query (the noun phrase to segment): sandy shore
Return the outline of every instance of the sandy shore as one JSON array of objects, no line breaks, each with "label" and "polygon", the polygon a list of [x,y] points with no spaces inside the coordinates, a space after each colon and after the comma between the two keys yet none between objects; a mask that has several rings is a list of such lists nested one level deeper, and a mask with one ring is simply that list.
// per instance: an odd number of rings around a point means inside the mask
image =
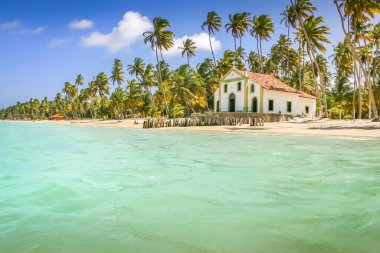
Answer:
[{"label": "sandy shore", "polygon": [[[198,131],[221,132],[245,133],[271,135],[295,135],[318,136],[331,136],[354,137],[380,138],[380,123],[372,122],[368,120],[343,121],[323,119],[305,120],[307,119],[296,119],[286,122],[266,123],[264,127],[251,127],[247,125],[243,125],[234,127],[228,126],[216,126],[194,127],[183,128],[179,127],[155,129],[150,129],[146,131]],[[135,120],[109,120],[105,121],[97,120],[84,120],[62,121],[22,121],[27,123],[39,124],[66,125],[98,127],[123,128],[142,129],[143,118],[136,120],[138,124],[135,124]]]}]

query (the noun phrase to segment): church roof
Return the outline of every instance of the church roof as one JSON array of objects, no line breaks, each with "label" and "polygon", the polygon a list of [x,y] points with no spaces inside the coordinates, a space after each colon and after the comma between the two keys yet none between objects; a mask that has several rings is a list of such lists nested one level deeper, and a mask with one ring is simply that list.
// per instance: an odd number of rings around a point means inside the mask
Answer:
[{"label": "church roof", "polygon": [[242,71],[235,69],[243,75],[247,77],[252,81],[262,86],[264,89],[284,92],[297,93],[301,97],[315,99],[317,98],[314,96],[298,90],[292,87],[291,87],[280,80],[271,75],[255,73],[247,71]]}]

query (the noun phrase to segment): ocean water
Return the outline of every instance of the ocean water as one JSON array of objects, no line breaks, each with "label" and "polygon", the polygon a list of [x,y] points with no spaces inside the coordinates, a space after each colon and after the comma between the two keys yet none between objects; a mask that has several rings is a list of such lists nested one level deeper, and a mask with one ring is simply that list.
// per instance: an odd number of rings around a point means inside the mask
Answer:
[{"label": "ocean water", "polygon": [[38,125],[29,123],[0,123],[0,253],[64,253],[187,252],[261,252],[280,253],[311,252],[341,253],[380,252],[380,140],[324,137],[280,136],[269,136],[234,133],[216,133],[182,132],[155,130],[137,130],[67,126]]}]

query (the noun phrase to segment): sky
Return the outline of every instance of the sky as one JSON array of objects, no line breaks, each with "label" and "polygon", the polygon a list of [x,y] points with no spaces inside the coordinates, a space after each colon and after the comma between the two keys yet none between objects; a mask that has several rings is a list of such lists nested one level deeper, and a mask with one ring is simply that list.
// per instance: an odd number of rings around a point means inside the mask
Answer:
[{"label": "sky", "polygon": [[[222,17],[223,25],[228,22],[228,14],[246,11],[253,15],[268,14],[274,20],[275,32],[270,41],[262,43],[265,55],[281,34],[287,34],[287,28],[281,22],[281,14],[289,2],[288,0],[196,0],[189,1],[173,0],[158,1],[146,0],[17,0],[0,0],[0,108],[12,105],[18,101],[24,102],[32,98],[42,99],[45,95],[52,100],[56,93],[62,91],[63,85],[66,81],[73,83],[77,74],[83,74],[87,83],[102,70],[109,75],[115,58],[120,58],[125,66],[132,63],[134,57],[140,57],[147,63],[154,63],[155,59],[150,47],[144,44],[142,35],[144,31],[151,30],[153,18],[158,16],[168,19],[172,25],[171,29],[175,34],[175,47],[163,56],[173,69],[186,62],[181,56],[178,48],[184,39],[191,38],[195,41],[198,48],[197,56],[191,59],[190,65],[194,66],[205,58],[211,56],[207,35],[201,30],[201,25],[209,11],[215,11]],[[313,4],[317,7],[316,15],[322,15],[331,30],[329,38],[334,46],[343,39],[338,16],[332,0],[313,0]],[[212,38],[217,57],[221,56],[226,49],[233,49],[233,37],[223,29]],[[247,52],[256,49],[256,41],[250,36],[244,36],[243,45]],[[333,46],[328,44],[327,56],[332,54]]]}]

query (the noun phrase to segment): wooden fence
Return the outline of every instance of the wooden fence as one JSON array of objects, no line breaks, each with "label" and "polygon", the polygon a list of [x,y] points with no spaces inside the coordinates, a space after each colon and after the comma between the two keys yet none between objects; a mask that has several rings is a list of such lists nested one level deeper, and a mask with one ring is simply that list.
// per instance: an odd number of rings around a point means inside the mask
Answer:
[{"label": "wooden fence", "polygon": [[249,124],[251,126],[264,126],[264,119],[260,117],[206,117],[202,117],[180,118],[175,119],[157,118],[149,118],[144,120],[143,124],[143,128],[153,128],[174,127],[181,127],[204,126],[236,126],[245,124]]}]

